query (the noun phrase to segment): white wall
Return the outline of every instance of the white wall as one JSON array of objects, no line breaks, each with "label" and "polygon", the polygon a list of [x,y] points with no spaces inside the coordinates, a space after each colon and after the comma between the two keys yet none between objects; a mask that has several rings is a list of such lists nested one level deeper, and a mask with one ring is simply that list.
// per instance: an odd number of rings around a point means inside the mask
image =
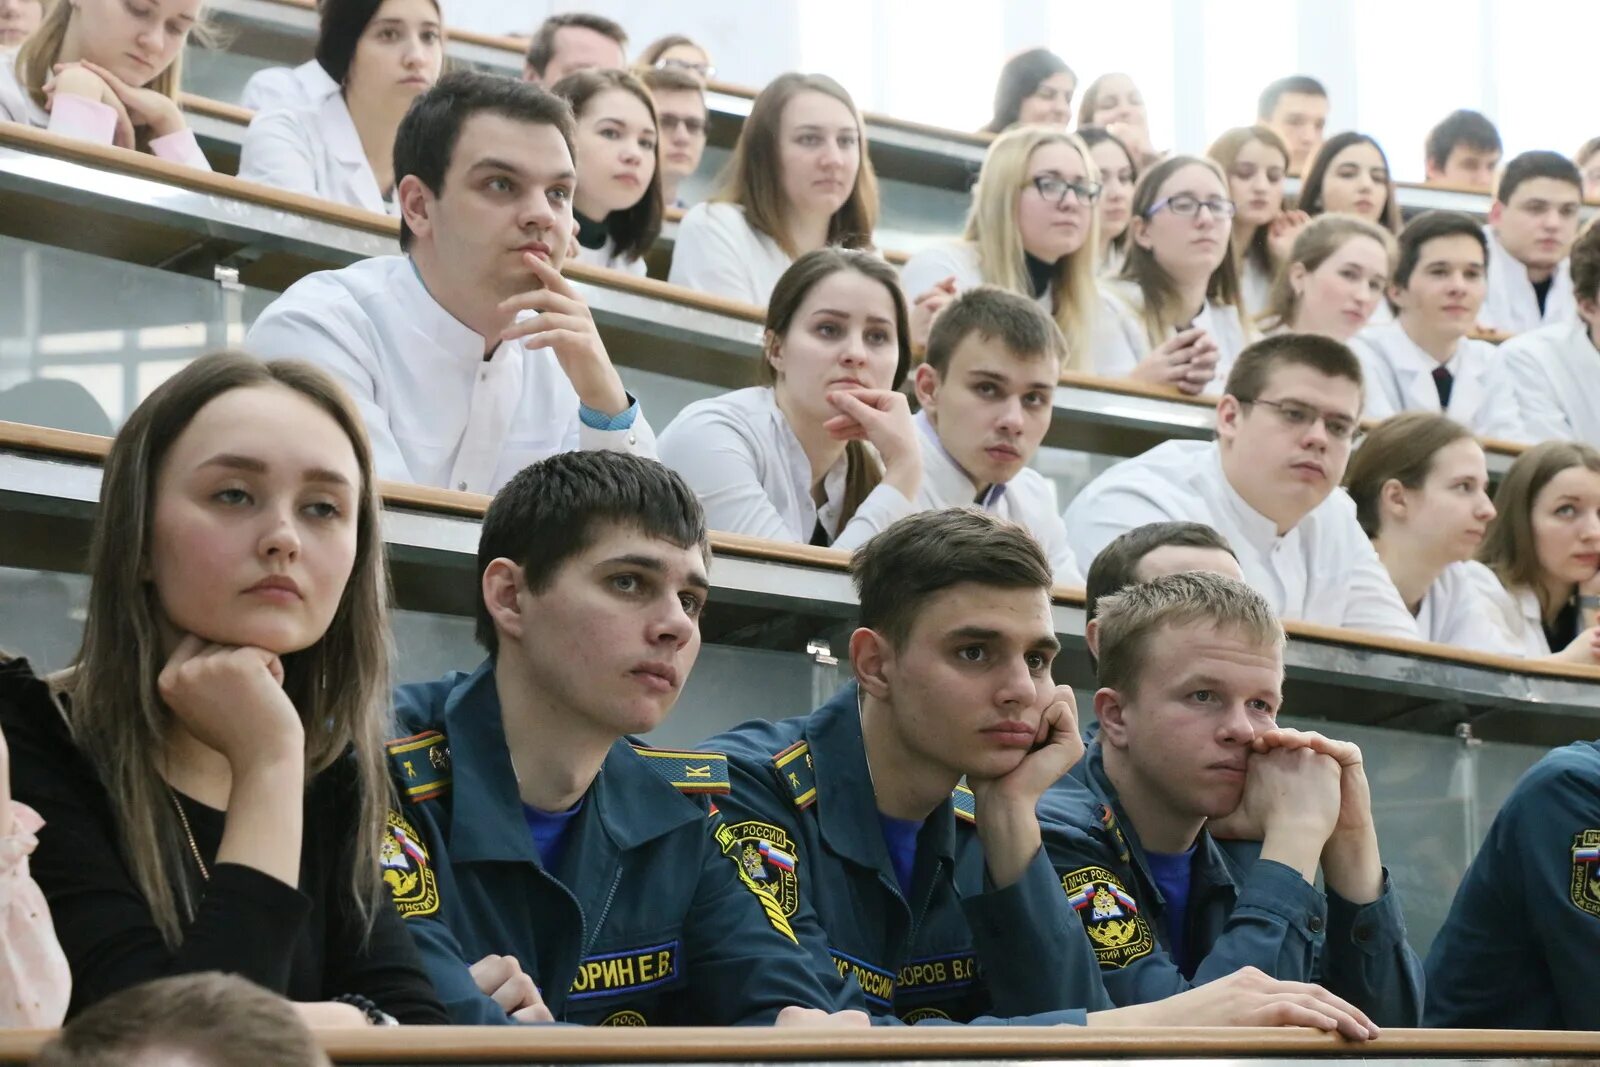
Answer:
[{"label": "white wall", "polygon": [[[1156,143],[1197,152],[1226,127],[1253,120],[1256,96],[1266,83],[1287,73],[1309,73],[1327,83],[1333,100],[1330,132],[1358,127],[1380,139],[1399,178],[1420,179],[1424,134],[1454,107],[1477,107],[1500,125],[1508,155],[1538,147],[1569,152],[1600,129],[1594,101],[1593,51],[1600,38],[1600,2],[1593,0],[974,0],[588,0],[584,7],[620,20],[640,47],[667,31],[687,32],[711,48],[721,79],[756,86],[788,68],[826,72],[846,84],[863,108],[959,129],[974,129],[988,120],[997,71],[1007,54],[1040,43],[1051,46],[1075,68],[1084,86],[1096,75],[1119,69],[1133,74],[1147,96]],[[502,0],[445,0],[447,17],[457,25],[499,33],[528,31],[547,14],[580,5],[550,0],[520,5],[514,16]]]}]

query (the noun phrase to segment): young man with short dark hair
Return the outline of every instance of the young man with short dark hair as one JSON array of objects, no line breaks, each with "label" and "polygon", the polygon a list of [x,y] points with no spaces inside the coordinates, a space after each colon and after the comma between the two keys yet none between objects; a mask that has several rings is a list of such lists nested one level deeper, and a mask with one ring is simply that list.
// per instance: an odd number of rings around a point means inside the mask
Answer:
[{"label": "young man with short dark hair", "polygon": [[1517,426],[1503,436],[1530,444],[1553,440],[1580,441],[1600,448],[1600,227],[1590,224],[1575,243],[1570,256],[1570,272],[1577,313],[1571,322],[1553,323],[1515,337],[1500,346],[1499,358],[1490,371],[1489,392],[1514,394]]},{"label": "young man with short dark hair", "polygon": [[246,337],[245,348],[259,357],[305,359],[331,372],[349,392],[367,424],[379,477],[477,493],[493,493],[526,465],[560,451],[606,448],[654,456],[654,435],[614,368],[585,301],[559,272],[575,242],[573,120],[567,103],[539,88],[503,77],[464,72],[447,75],[412,105],[398,131],[394,151],[402,255],[370,258],[339,270],[314,273],[295,283],[263,312]]},{"label": "young man with short dark hair", "polygon": [[1575,164],[1557,152],[1533,151],[1518,155],[1504,167],[1487,225],[1489,290],[1477,322],[1486,329],[1517,335],[1550,324],[1569,321],[1577,314],[1567,259],[1577,234],[1582,196],[1582,176]]},{"label": "young man with short dark hair", "polygon": [[1101,599],[1128,586],[1144,583],[1168,574],[1203,570],[1245,581],[1234,551],[1217,531],[1203,523],[1180,521],[1151,522],[1124,532],[1107,544],[1090,565],[1085,584],[1085,641],[1094,665],[1098,652],[1098,607]]},{"label": "young man with short dark hair", "polygon": [[522,471],[498,494],[485,515],[479,548],[477,636],[490,655],[475,671],[397,690],[400,737],[387,746],[400,806],[391,816],[384,873],[442,1001],[458,1024],[556,1020],[603,1025],[706,1025],[803,1021],[832,1006],[840,983],[813,968],[785,919],[762,912],[710,835],[708,795],[720,801],[728,788],[725,759],[717,754],[650,750],[632,739],[661,725],[680,693],[700,649],[699,617],[707,596],[709,551],[701,507],[679,477],[654,461],[607,452],[559,454]]},{"label": "young man with short dark hair", "polygon": [[977,286],[960,294],[939,312],[933,323],[924,362],[917,368],[914,381],[920,410],[916,417],[925,475],[915,504],[924,510],[972,504],[1026,527],[1043,546],[1058,584],[1081,586],[1083,577],[1066,539],[1053,484],[1030,466],[1051,423],[1055,388],[1066,353],[1061,331],[1035,301],[994,286]]},{"label": "young man with short dark hair", "polygon": [[[1276,727],[1283,676],[1284,631],[1266,601],[1242,582],[1211,573],[1188,571],[1128,587],[1101,600],[1099,684],[1094,706],[1101,729],[1068,779],[1049,792],[1039,811],[1047,848],[1097,954],[1107,991],[1117,1004],[1145,1004],[1252,966],[1280,980],[1321,981],[1380,1026],[1417,1026],[1421,1016],[1421,967],[1406,942],[1399,902],[1380,859],[1361,753],[1354,744]],[[1213,837],[1208,821],[1226,818],[1234,841],[1225,847]],[[1320,868],[1327,892],[1315,886]]]},{"label": "young man with short dark hair", "polygon": [[1351,500],[1337,491],[1358,434],[1363,402],[1363,374],[1357,357],[1343,343],[1315,334],[1281,334],[1256,342],[1238,356],[1216,409],[1216,442],[1170,441],[1112,468],[1081,491],[1064,513],[1069,540],[1079,559],[1092,559],[1119,534],[1154,521],[1203,522],[1219,532],[1233,549],[1248,583],[1264,596],[1279,616],[1415,639],[1417,626],[1360,526]]},{"label": "young man with short dark hair", "polygon": [[1427,182],[1489,192],[1493,191],[1495,174],[1503,151],[1500,135],[1492,122],[1479,112],[1467,109],[1458,109],[1439,122],[1428,134],[1425,143],[1425,173]]},{"label": "young man with short dark hair", "polygon": [[665,204],[681,208],[687,207],[681,192],[682,183],[697,173],[707,144],[709,112],[705,97],[704,82],[694,74],[677,67],[651,67],[637,73],[655,100],[660,134],[662,193]]},{"label": "young man with short dark hair", "polygon": [[1511,394],[1494,395],[1487,389],[1487,374],[1499,357],[1493,344],[1470,337],[1488,288],[1486,238],[1477,220],[1461,212],[1429,211],[1412,218],[1399,236],[1397,264],[1387,293],[1394,320],[1365,328],[1350,344],[1362,362],[1366,386],[1366,416],[1379,421],[1404,411],[1418,410],[1444,414],[1483,436],[1504,437],[1517,424]]},{"label": "young man with short dark hair", "polygon": [[1231,976],[1218,989],[1111,1012],[1088,941],[1062,894],[1042,845],[1036,805],[1082,753],[1071,689],[1053,683],[1049,667],[1060,646],[1052,625],[1049,565],[1037,543],[1023,528],[971,507],[922,512],[900,520],[858,550],[852,562],[862,624],[849,639],[854,681],[812,714],[776,723],[755,719],[706,743],[729,756],[733,793],[718,800],[717,838],[769,910],[782,914],[823,971],[846,975],[856,1003],[886,1021],[1086,1022],[1091,1025],[1317,1025],[1359,1038],[1369,1032],[1362,1014],[1320,989],[1274,983],[1255,972]]},{"label": "young man with short dark hair", "polygon": [[568,74],[585,69],[625,69],[628,35],[617,22],[599,15],[579,12],[553,15],[545,19],[532,36],[525,57],[523,80],[548,87],[558,82]]},{"label": "young man with short dark hair", "polygon": [[1322,144],[1329,108],[1327,91],[1320,82],[1308,76],[1294,75],[1274,81],[1263,90],[1258,102],[1257,121],[1278,133],[1290,150],[1288,169],[1290,175],[1301,175]]}]

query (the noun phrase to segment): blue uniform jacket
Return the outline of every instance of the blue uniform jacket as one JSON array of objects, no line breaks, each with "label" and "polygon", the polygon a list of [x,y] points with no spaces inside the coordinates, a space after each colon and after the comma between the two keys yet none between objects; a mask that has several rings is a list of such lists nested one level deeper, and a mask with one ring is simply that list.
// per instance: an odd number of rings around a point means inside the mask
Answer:
[{"label": "blue uniform jacket", "polygon": [[503,729],[491,662],[474,672],[398,689],[396,704],[405,737],[389,744],[390,765],[402,800],[385,843],[385,875],[442,1001],[458,1024],[506,1023],[507,1015],[476,987],[467,967],[488,954],[512,955],[535,981],[557,1021],[619,1025],[769,1023],[783,1006],[831,1007],[833,997],[796,941],[771,924],[712,839],[708,798],[692,794],[726,792],[726,760],[710,754],[637,750],[625,740],[614,744],[572,823],[558,872],[544,870],[525,821]]},{"label": "blue uniform jacket", "polygon": [[1428,984],[1426,1024],[1434,1027],[1600,1030],[1600,742],[1578,742],[1550,752],[1525,774],[1504,803],[1458,889],[1448,917],[1434,941],[1427,962]]},{"label": "blue uniform jacket", "polygon": [[1039,808],[1044,841],[1070,905],[1079,912],[1099,960],[1106,989],[1118,1006],[1153,1002],[1252,965],[1279,980],[1317,982],[1359,1007],[1380,1026],[1414,1027],[1420,1023],[1423,989],[1421,965],[1407,943],[1399,902],[1385,871],[1383,893],[1377,901],[1358,906],[1314,887],[1288,866],[1259,858],[1260,843],[1219,842],[1202,830],[1193,862],[1186,931],[1186,950],[1197,963],[1190,980],[1167,951],[1165,902],[1149,868],[1141,843],[1105,773],[1099,739],[1091,740],[1084,759],[1045,795]]},{"label": "blue uniform jacket", "polygon": [[846,977],[844,1006],[867,1010],[879,1021],[1083,1022],[1086,1011],[1111,1007],[1080,925],[1064,905],[1043,849],[1018,883],[998,891],[989,884],[978,836],[971,822],[972,795],[964,789],[930,815],[918,838],[910,899],[903,895],[884,841],[864,750],[853,681],[818,711],[782,722],[750,721],[705,743],[728,756],[732,794],[718,799],[717,837],[727,855],[744,866],[748,884],[784,917],[824,971]]}]

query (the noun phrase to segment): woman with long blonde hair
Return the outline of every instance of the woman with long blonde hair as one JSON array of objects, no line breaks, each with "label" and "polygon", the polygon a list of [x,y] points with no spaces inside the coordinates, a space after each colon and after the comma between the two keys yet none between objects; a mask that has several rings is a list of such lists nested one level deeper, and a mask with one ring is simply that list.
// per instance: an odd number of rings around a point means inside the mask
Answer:
[{"label": "woman with long blonde hair", "polygon": [[1299,210],[1285,210],[1284,181],[1288,169],[1289,149],[1281,137],[1268,127],[1259,125],[1227,129],[1207,150],[1207,156],[1219,164],[1227,175],[1231,196],[1237,206],[1232,229],[1232,250],[1240,282],[1242,303],[1249,315],[1259,315],[1266,305],[1274,279],[1284,263],[1298,233],[1309,223],[1310,217]]},{"label": "woman with long blonde hair", "polygon": [[1097,294],[1095,279],[1099,244],[1096,205],[1101,189],[1098,170],[1088,150],[1076,135],[1044,126],[1015,127],[996,138],[986,154],[961,241],[930,248],[912,257],[901,271],[901,286],[914,301],[911,317],[912,339],[917,348],[925,346],[933,315],[958,293],[979,284],[991,284],[1036,300],[1053,316],[1068,344],[1065,370],[1090,370],[1089,340]]},{"label": "woman with long blonde hair", "polygon": [[48,9],[39,28],[24,42],[13,65],[0,60],[0,118],[103,144],[147,150],[158,156],[201,169],[211,169],[179,107],[183,49],[190,39],[205,36],[203,0],[58,0]]},{"label": "woman with long blonde hair", "polygon": [[33,861],[72,970],[74,1011],[139,982],[175,974],[214,970],[238,973],[297,1002],[318,1022],[447,1022],[392,902],[381,861],[391,795],[383,743],[389,718],[387,585],[370,448],[359,415],[331,379],[311,366],[220,353],[190,363],[141,403],[111,444],[89,563],[90,589],[82,647],[68,671],[42,679],[22,660],[0,666],[0,723],[13,750],[14,794],[47,820]]},{"label": "woman with long blonde hair", "polygon": [[779,278],[803,254],[823,247],[870,248],[879,209],[877,182],[868,154],[863,121],[846,89],[825,75],[788,73],[776,78],[757,95],[725,171],[720,190],[709,202],[692,207],[680,223],[668,280],[673,283],[765,308]]}]

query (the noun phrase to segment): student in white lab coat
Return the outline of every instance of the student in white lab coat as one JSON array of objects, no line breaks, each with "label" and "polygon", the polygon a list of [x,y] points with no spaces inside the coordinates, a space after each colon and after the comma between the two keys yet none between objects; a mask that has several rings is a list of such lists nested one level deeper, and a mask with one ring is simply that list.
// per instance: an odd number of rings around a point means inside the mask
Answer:
[{"label": "student in white lab coat", "polygon": [[1485,267],[1487,251],[1483,232],[1472,217],[1460,212],[1430,211],[1414,217],[1401,233],[1396,268],[1387,293],[1395,320],[1363,330],[1351,344],[1362,361],[1367,384],[1366,416],[1381,420],[1404,410],[1440,411],[1482,436],[1500,437],[1517,425],[1514,398],[1508,394],[1490,395],[1486,378],[1498,355],[1493,344],[1466,336],[1473,328],[1486,291]]},{"label": "student in white lab coat", "polygon": [[768,308],[761,368],[764,384],[690,404],[662,434],[660,459],[681,474],[705,508],[708,528],[775,540],[854,549],[902,517],[915,513],[923,475],[922,455],[906,397],[898,390],[911,366],[906,305],[893,268],[873,253],[821,248],[803,255],[778,281]]},{"label": "student in white lab coat", "polygon": [[[1528,651],[1495,622],[1497,578],[1474,557],[1482,547],[1496,509],[1488,496],[1488,472],[1484,451],[1466,427],[1442,415],[1415,410],[1390,417],[1368,434],[1347,470],[1346,485],[1360,521],[1417,624],[1422,639],[1467,649],[1523,658]],[[1592,663],[1590,641],[1575,642],[1563,658]]]},{"label": "student in white lab coat", "polygon": [[257,113],[305,107],[320,103],[341,88],[327,73],[315,58],[294,67],[269,67],[258,71],[247,80],[240,96],[239,105]]},{"label": "student in white lab coat", "polygon": [[1257,321],[1265,333],[1314,333],[1347,343],[1366,325],[1383,299],[1397,257],[1394,237],[1376,224],[1352,215],[1329,213],[1312,220],[1296,237],[1284,267],[1275,280],[1265,311]]},{"label": "student in white lab coat", "polygon": [[1275,277],[1285,262],[1296,238],[1310,220],[1303,211],[1284,209],[1284,184],[1290,152],[1280,136],[1268,127],[1258,125],[1227,130],[1208,149],[1206,155],[1220,165],[1227,176],[1230,195],[1237,207],[1233,222],[1231,246],[1241,290],[1241,305],[1252,320],[1265,310]]},{"label": "student in white lab coat", "polygon": [[320,102],[297,109],[259,114],[251,121],[241,149],[239,178],[377,213],[397,215],[393,148],[397,129],[411,103],[437,81],[443,64],[444,35],[436,0],[324,0],[316,61],[342,88]]},{"label": "student in white lab coat", "polygon": [[204,170],[211,169],[179,107],[183,49],[190,39],[207,37],[202,0],[58,0],[12,59],[0,55],[0,121],[11,121],[103,145],[148,151],[158,157]]},{"label": "student in white lab coat", "polygon": [[678,227],[669,282],[765,308],[776,284],[792,262],[807,251],[833,245],[854,248],[870,248],[879,208],[877,182],[867,151],[863,121],[846,89],[825,75],[785,73],[766,86],[756,98],[734,148],[721,189],[710,201],[691,208]]},{"label": "student in white lab coat", "polygon": [[1582,194],[1582,176],[1577,167],[1560,153],[1534,150],[1515,157],[1506,166],[1488,216],[1489,268],[1489,292],[1477,322],[1486,329],[1518,335],[1548,324],[1568,321],[1576,315],[1567,257],[1577,235]]},{"label": "student in white lab coat", "polygon": [[307,276],[263,311],[246,338],[246,348],[262,358],[303,358],[332,372],[354,399],[367,425],[379,474],[386,479],[491,494],[527,464],[560,451],[607,448],[654,456],[654,438],[636,402],[627,395],[584,301],[558,273],[574,236],[572,120],[567,104],[536,86],[495,75],[449,74],[417,101],[401,124],[395,146],[402,252]]},{"label": "student in white lab coat", "polygon": [[960,292],[985,282],[1035,300],[1053,317],[1066,341],[1066,370],[1092,371],[1089,343],[1097,293],[1095,280],[1098,243],[1095,207],[1102,189],[1089,151],[1075,135],[1045,126],[1018,126],[1002,134],[990,145],[977,183],[962,240],[934,246],[912,256],[901,270],[901,286],[913,301],[911,316],[913,346],[926,347],[932,318]]},{"label": "student in white lab coat", "polygon": [[1252,335],[1240,313],[1238,280],[1228,241],[1236,206],[1229,196],[1226,176],[1212,159],[1174,155],[1143,173],[1134,194],[1127,259],[1119,279],[1103,282],[1090,345],[1097,373],[1111,377],[1124,377],[1177,388],[1188,394],[1219,393],[1232,363]]},{"label": "student in white lab coat", "polygon": [[566,100],[573,109],[576,132],[574,143],[578,176],[573,210],[579,226],[575,261],[645,276],[645,257],[660,232],[664,210],[658,150],[658,121],[653,97],[636,75],[621,70],[591,69],[572,73],[550,87],[554,94]]},{"label": "student in white lab coat", "polygon": [[0,0],[0,53],[14,52],[42,22],[44,0]]},{"label": "student in white lab coat", "polygon": [[1116,136],[1099,127],[1080,127],[1076,133],[1088,149],[1097,169],[1102,189],[1096,208],[1096,222],[1099,234],[1098,271],[1102,276],[1114,276],[1120,272],[1125,261],[1131,217],[1132,196],[1139,176],[1139,170],[1130,151]]},{"label": "student in white lab coat", "polygon": [[1357,521],[1351,500],[1338,490],[1358,430],[1362,399],[1360,363],[1344,344],[1317,335],[1284,333],[1254,343],[1240,355],[1217,407],[1217,442],[1171,441],[1112,468],[1081,492],[1065,511],[1068,539],[1078,559],[1092,559],[1119,534],[1152,521],[1201,521],[1220,532],[1235,551],[1248,582],[1266,597],[1281,617],[1415,638],[1415,623]]},{"label": "student in white lab coat", "polygon": [[1521,454],[1501,481],[1494,502],[1498,513],[1477,556],[1497,580],[1486,589],[1494,605],[1493,620],[1530,657],[1543,657],[1588,640],[1592,662],[1600,662],[1600,626],[1596,626],[1596,612],[1600,607],[1600,450],[1571,442],[1545,442]]},{"label": "student in white lab coat", "polygon": [[1578,311],[1572,322],[1552,324],[1520,335],[1500,345],[1498,360],[1491,371],[1489,389],[1494,393],[1513,392],[1519,425],[1507,437],[1530,444],[1550,440],[1575,440],[1600,448],[1600,227],[1589,226],[1577,240],[1570,257],[1572,282]]},{"label": "student in white lab coat", "polygon": [[1052,482],[1028,465],[1036,454],[1052,419],[1054,390],[1066,351],[1059,329],[1036,303],[1017,293],[986,285],[966,290],[941,311],[933,325],[925,359],[915,372],[915,390],[921,409],[915,417],[923,460],[922,486],[915,503],[923,510],[974,504],[1028,528],[1044,550],[1058,585],[1082,586],[1084,578],[1068,543]]}]

